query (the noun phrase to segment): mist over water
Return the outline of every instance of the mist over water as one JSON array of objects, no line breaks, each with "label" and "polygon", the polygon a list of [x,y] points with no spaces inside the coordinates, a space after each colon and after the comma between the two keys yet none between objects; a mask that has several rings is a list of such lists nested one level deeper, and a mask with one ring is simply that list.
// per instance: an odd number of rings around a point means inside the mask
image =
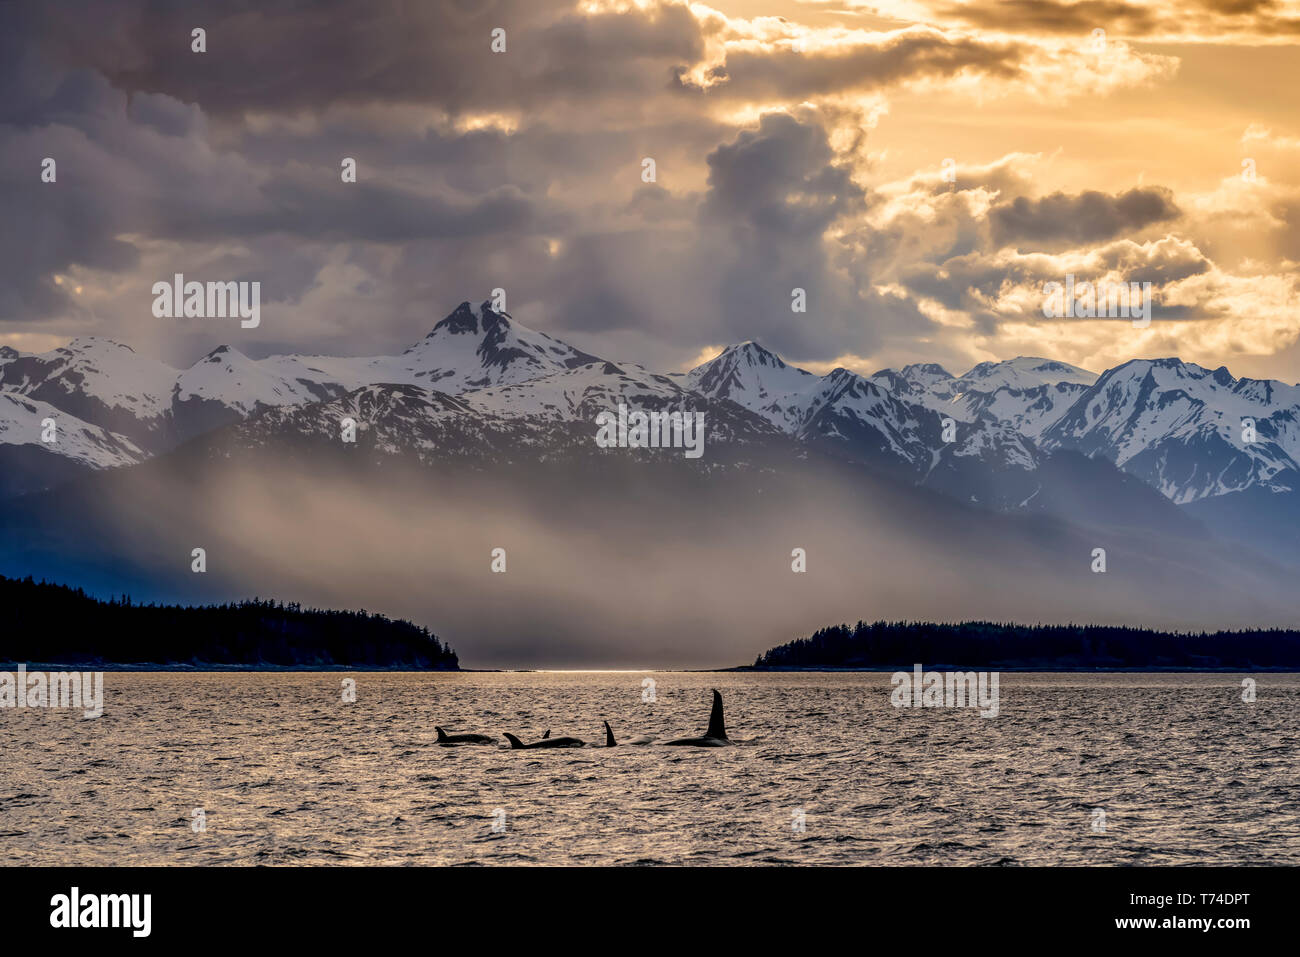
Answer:
[{"label": "mist over water", "polygon": [[[94,495],[53,494],[24,505],[10,558],[0,554],[0,572],[80,584],[102,596],[126,592],[138,601],[224,601],[256,596],[323,607],[359,609],[412,619],[451,643],[467,668],[709,668],[748,664],[765,649],[837,622],[884,619],[1107,623],[1193,630],[1294,624],[1300,603],[1289,577],[1192,538],[1122,528],[1086,529],[1047,518],[984,512],[862,472],[789,465],[784,471],[698,472],[668,463],[615,460],[603,465],[504,466],[489,472],[385,466],[338,468],[276,448],[256,457],[150,464],[94,485]],[[1090,572],[1091,552],[1100,544],[1109,552],[1107,574]],[[191,548],[206,548],[207,574],[191,573]],[[807,573],[791,571],[791,551],[806,549]],[[506,572],[491,572],[494,548],[506,550]]]},{"label": "mist over water", "polygon": [[[985,720],[969,709],[895,709],[889,705],[889,674],[654,674],[657,701],[642,702],[642,673],[355,674],[329,673],[108,673],[104,714],[94,721],[69,711],[0,709],[0,852],[12,864],[762,864],[1299,864],[1298,772],[1294,757],[1300,734],[1300,675],[1262,675],[1254,704],[1242,703],[1239,675],[1002,675],[1000,716]],[[433,727],[535,739],[546,729],[600,743],[607,718],[620,742],[700,733],[707,721],[710,687],[722,690],[733,748],[702,749],[638,746],[526,752],[497,747],[439,747]],[[357,681],[357,702],[342,704],[340,686],[346,676]],[[204,808],[206,831],[191,830],[194,808]],[[492,831],[498,808],[505,812],[505,831]],[[1105,833],[1095,831],[1098,808],[1105,813]]]}]

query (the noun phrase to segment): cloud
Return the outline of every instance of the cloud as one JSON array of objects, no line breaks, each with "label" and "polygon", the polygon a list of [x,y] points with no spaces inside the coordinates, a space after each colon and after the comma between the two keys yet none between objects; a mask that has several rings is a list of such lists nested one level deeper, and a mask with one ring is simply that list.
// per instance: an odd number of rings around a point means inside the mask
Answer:
[{"label": "cloud", "polygon": [[999,244],[1024,241],[1044,245],[1089,243],[1109,239],[1122,234],[1137,232],[1149,226],[1175,219],[1180,213],[1170,190],[1159,188],[1135,188],[1118,195],[1110,195],[1092,190],[1073,195],[1060,192],[1037,199],[1020,196],[1008,203],[995,205],[989,212],[993,236]]},{"label": "cloud", "polygon": [[911,79],[952,76],[964,70],[1006,78],[1016,77],[1023,52],[1016,44],[985,41],[924,28],[912,28],[887,34],[870,35],[838,47],[802,52],[783,46],[748,46],[727,51],[724,62],[713,67],[703,82],[693,80],[682,66],[675,77],[682,90],[760,101],[795,100],[826,93],[870,90]]},{"label": "cloud", "polygon": [[[1123,180],[1093,181],[1082,136],[1068,131],[1098,106],[1139,110],[1143,125],[1177,78],[1178,59],[1122,42],[1119,22],[1139,27],[1166,8],[1143,4],[1031,4],[1041,27],[970,29],[971,18],[1011,8],[972,2],[945,19],[919,4],[883,4],[911,19],[880,30],[828,8],[760,18],[688,3],[515,0],[377,0],[369,2],[123,0],[115,5],[3,5],[0,16],[0,204],[23,227],[0,236],[0,319],[8,336],[107,334],[186,362],[229,333],[195,325],[158,326],[146,309],[151,283],[175,273],[263,280],[266,322],[238,342],[240,349],[374,353],[404,348],[457,302],[504,286],[515,316],[596,354],[672,368],[710,344],[757,338],[796,361],[824,364],[849,355],[887,364],[895,354],[953,362],[1001,342],[1033,277],[1067,262],[1109,272],[1144,270],[1164,287],[1182,283],[1184,314],[1227,316],[1248,300],[1239,279],[1273,276],[1269,303],[1281,302],[1299,260],[1293,126],[1275,112],[1251,112],[1242,141],[1228,146],[1258,160],[1259,182],[1154,185],[1125,168]],[[1285,12],[1271,4],[1187,3],[1187,13],[1241,25]],[[1106,13],[1110,40],[1100,54],[1057,23]],[[42,157],[58,159],[58,184],[39,183]],[[340,182],[341,157],[358,159],[358,183]],[[190,29],[207,29],[208,53],[189,52]],[[491,29],[507,30],[507,53],[490,52]],[[792,289],[806,290],[808,313],[790,311]],[[951,183],[938,164],[947,155],[962,157]],[[641,182],[641,160],[656,159],[657,182]]]},{"label": "cloud", "polygon": [[[701,56],[704,41],[701,23],[685,4],[666,2],[583,15],[568,3],[504,0],[472,4],[457,0],[376,0],[359,5],[343,0],[235,0],[197,4],[188,0],[127,0],[113,5],[78,9],[76,17],[65,17],[54,3],[33,12],[27,33],[54,62],[76,63],[97,71],[126,92],[165,92],[183,101],[200,104],[205,113],[233,120],[250,111],[303,112],[343,103],[422,103],[457,112],[506,107],[515,109],[544,104],[560,96],[599,100],[613,92],[642,93],[664,87],[671,64]],[[198,25],[206,30],[207,53],[191,52],[191,30]],[[491,50],[495,29],[505,29],[505,52]]]},{"label": "cloud", "polygon": [[1005,34],[1043,34],[1086,37],[1099,27],[1112,36],[1172,42],[1265,43],[1293,43],[1300,39],[1300,15],[1284,0],[843,0],[848,6],[904,21],[928,23],[958,23]]}]

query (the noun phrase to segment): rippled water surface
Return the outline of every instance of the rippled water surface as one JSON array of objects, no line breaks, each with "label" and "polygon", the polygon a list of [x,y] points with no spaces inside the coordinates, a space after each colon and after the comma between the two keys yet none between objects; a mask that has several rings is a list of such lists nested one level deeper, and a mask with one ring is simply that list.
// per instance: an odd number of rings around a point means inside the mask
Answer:
[{"label": "rippled water surface", "polygon": [[[340,673],[108,673],[104,716],[88,721],[77,711],[0,709],[0,851],[10,864],[747,864],[1158,864],[1300,863],[1300,677],[1259,676],[1256,702],[1243,703],[1239,675],[1001,675],[1001,715],[985,720],[972,710],[892,708],[888,674],[654,674],[656,701],[642,702],[642,673],[356,674],[357,701],[343,704]],[[546,729],[603,744],[602,719],[609,719],[621,741],[703,733],[712,686],[724,694],[733,748],[703,749],[636,746],[539,751],[437,746],[433,726],[535,739]],[[192,831],[194,808],[204,809],[206,832]]]}]

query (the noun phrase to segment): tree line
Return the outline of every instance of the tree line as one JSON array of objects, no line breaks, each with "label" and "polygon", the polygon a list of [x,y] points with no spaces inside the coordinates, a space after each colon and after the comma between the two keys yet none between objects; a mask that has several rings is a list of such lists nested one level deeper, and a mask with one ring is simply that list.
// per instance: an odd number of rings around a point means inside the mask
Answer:
[{"label": "tree line", "polygon": [[1276,629],[1182,633],[1121,626],[1075,625],[1025,625],[976,621],[948,624],[902,621],[858,622],[855,627],[843,624],[820,629],[808,637],[797,639],[759,654],[753,667],[760,669],[803,668],[911,668],[916,662],[929,666],[1061,670],[1113,669],[1250,670],[1300,670],[1300,630]]},{"label": "tree line", "polygon": [[425,627],[365,611],[327,610],[258,598],[233,603],[190,606],[134,603],[129,595],[100,600],[68,586],[0,576],[0,612],[5,624],[0,633],[0,660],[13,662],[184,665],[315,666],[321,667],[352,666],[431,670],[458,670],[458,655]]}]

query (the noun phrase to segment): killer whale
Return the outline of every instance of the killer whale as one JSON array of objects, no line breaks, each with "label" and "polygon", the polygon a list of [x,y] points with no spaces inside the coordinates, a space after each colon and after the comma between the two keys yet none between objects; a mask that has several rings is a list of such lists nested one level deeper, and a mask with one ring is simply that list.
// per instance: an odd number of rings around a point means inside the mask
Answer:
[{"label": "killer whale", "polygon": [[664,742],[665,745],[675,746],[715,747],[727,746],[732,744],[727,737],[725,726],[722,698],[718,690],[712,689],[713,699],[712,708],[707,729],[704,736],[681,738]]},{"label": "killer whale", "polygon": [[564,736],[553,738],[546,737],[530,744],[526,744],[510,733],[504,733],[512,749],[566,748],[573,747],[584,747],[586,742],[574,737]]},{"label": "killer whale", "polygon": [[497,744],[497,739],[493,736],[478,734],[461,734],[449,735],[440,727],[434,726],[437,733],[437,743],[441,745],[466,744]]},{"label": "killer whale", "polygon": [[623,741],[622,745],[617,741],[607,720],[604,724],[606,735],[605,747],[628,746],[641,746],[648,745],[653,743],[653,737],[643,736],[636,737]]}]

